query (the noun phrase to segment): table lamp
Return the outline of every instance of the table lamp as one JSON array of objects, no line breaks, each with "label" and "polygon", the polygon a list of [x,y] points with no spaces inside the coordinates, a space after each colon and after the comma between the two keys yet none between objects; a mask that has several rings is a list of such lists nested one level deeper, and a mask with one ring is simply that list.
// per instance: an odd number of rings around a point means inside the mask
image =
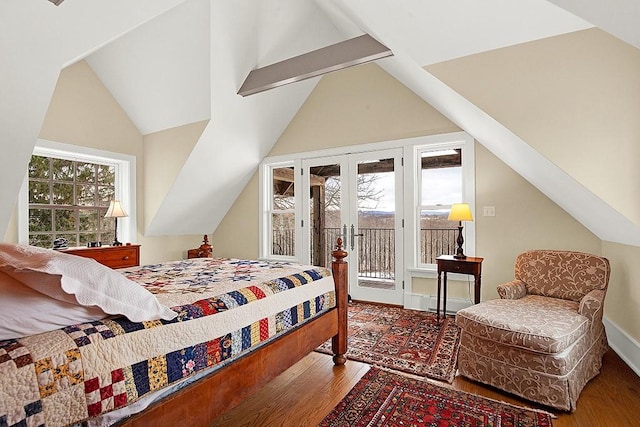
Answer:
[{"label": "table lamp", "polygon": [[464,240],[462,234],[463,227],[462,225],[462,221],[472,221],[473,219],[470,207],[467,203],[460,203],[456,204],[452,204],[451,210],[447,220],[458,221],[459,223],[458,227],[457,248],[454,258],[458,258],[463,259],[467,257],[463,252],[463,247]]},{"label": "table lamp", "polygon": [[117,234],[117,222],[119,217],[126,217],[128,216],[122,206],[120,201],[116,200],[112,200],[106,213],[104,218],[109,218],[113,217],[115,220],[115,234],[113,243],[110,245],[115,246],[120,246],[123,244],[118,241]]}]

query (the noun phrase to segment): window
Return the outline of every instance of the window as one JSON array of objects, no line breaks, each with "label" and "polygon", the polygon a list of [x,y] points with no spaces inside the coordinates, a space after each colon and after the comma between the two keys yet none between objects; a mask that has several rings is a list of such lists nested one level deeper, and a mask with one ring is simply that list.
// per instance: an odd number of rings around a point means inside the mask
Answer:
[{"label": "window", "polygon": [[447,219],[452,204],[463,202],[463,185],[462,152],[461,148],[441,150],[425,148],[418,150],[419,162],[419,204],[417,212],[419,240],[419,257],[418,264],[422,266],[436,263],[435,258],[443,254],[454,254],[456,249],[457,224]]},{"label": "window", "polygon": [[29,162],[27,177],[20,198],[19,225],[19,241],[40,247],[51,248],[55,239],[62,238],[68,240],[68,246],[85,246],[90,242],[110,242],[114,240],[115,219],[104,217],[111,200],[116,199],[120,200],[130,217],[118,219],[118,234],[123,241],[135,241],[135,225],[134,183],[132,171],[135,166],[135,159],[131,156],[56,143],[45,141],[39,141]]},{"label": "window", "polygon": [[270,256],[281,258],[291,258],[295,256],[295,245],[296,203],[294,171],[293,164],[277,165],[268,167],[270,186],[267,214],[270,232],[268,247]]},{"label": "window", "polygon": [[52,247],[54,239],[61,238],[67,239],[69,246],[85,246],[88,242],[107,241],[107,235],[114,235],[114,222],[112,218],[104,218],[110,201],[115,198],[115,179],[116,169],[115,165],[82,162],[71,160],[33,155],[29,164],[29,244],[42,247]]},{"label": "window", "polygon": [[[410,151],[406,149],[405,170],[405,194],[413,196],[411,200],[406,200],[406,207],[408,226],[405,230],[412,233],[406,236],[405,255],[407,271],[412,277],[431,277],[436,268],[436,257],[445,254],[455,254],[457,245],[458,223],[447,219],[453,203],[469,203],[473,215],[475,208],[475,170],[474,166],[475,150],[473,138],[463,132],[447,134],[430,136],[415,139]],[[472,256],[475,252],[475,225],[473,221],[464,222],[463,236],[465,254]]]}]

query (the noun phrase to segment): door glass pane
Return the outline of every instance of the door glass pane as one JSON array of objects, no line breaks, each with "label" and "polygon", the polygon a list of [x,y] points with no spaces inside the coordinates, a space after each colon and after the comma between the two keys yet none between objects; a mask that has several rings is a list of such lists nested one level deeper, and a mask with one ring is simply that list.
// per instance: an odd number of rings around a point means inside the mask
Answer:
[{"label": "door glass pane", "polygon": [[313,265],[324,266],[329,266],[331,262],[331,251],[336,240],[341,231],[341,195],[340,164],[313,166],[309,169],[310,178],[309,200],[310,224],[310,260]]},{"label": "door glass pane", "polygon": [[362,161],[357,164],[357,219],[358,223],[356,237],[358,252],[358,286],[382,289],[395,289],[395,187],[394,158],[369,161]]}]

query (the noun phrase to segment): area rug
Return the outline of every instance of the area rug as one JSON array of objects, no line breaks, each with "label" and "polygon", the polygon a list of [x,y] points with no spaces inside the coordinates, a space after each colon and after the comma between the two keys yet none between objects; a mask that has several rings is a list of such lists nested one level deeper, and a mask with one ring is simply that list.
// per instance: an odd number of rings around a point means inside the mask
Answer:
[{"label": "area rug", "polygon": [[[355,302],[349,305],[348,312],[349,325],[347,358],[386,368],[444,381],[452,382],[455,376],[460,336],[460,329],[455,325],[452,317],[448,317],[438,324],[435,314],[420,311]],[[331,341],[327,341],[316,350],[331,355]]]},{"label": "area rug", "polygon": [[429,382],[389,372],[381,369],[371,368],[346,396],[319,425],[323,427],[345,427],[376,426],[380,427],[403,426],[431,426],[444,427],[448,426],[489,427],[552,427],[552,415],[546,412],[515,406],[437,385]]}]

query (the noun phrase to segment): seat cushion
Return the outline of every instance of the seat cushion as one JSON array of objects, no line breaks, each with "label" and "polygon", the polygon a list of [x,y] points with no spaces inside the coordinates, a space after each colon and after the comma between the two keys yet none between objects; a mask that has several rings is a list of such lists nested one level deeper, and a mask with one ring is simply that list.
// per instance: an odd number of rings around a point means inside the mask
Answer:
[{"label": "seat cushion", "polygon": [[505,345],[523,348],[531,351],[549,354],[562,352],[575,342],[589,330],[589,320],[578,313],[579,302],[534,295],[529,295],[516,300],[507,300],[499,299],[486,301],[459,311],[456,316],[456,324],[466,332],[478,337],[501,343]]}]

